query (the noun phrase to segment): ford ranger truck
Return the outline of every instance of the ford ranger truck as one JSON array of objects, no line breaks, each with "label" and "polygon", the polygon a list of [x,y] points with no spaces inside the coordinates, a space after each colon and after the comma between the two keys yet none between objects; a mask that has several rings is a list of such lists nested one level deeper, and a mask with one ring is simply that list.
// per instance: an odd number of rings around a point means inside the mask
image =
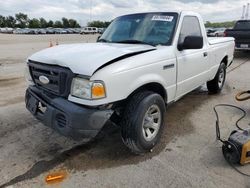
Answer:
[{"label": "ford ranger truck", "polygon": [[206,83],[209,93],[218,93],[222,90],[226,76],[226,68],[234,60],[234,38],[207,38],[204,24],[200,15],[192,12],[155,12],[151,13],[141,13],[122,16],[114,20],[96,43],[85,43],[61,45],[43,50],[29,57],[27,61],[27,78],[30,84],[26,92],[26,107],[33,115],[45,125],[64,135],[74,139],[91,138],[95,137],[109,119],[121,127],[121,134],[124,144],[133,152],[137,154],[145,153],[152,150],[159,140],[164,127],[164,115],[168,104],[176,101],[191,91]]}]

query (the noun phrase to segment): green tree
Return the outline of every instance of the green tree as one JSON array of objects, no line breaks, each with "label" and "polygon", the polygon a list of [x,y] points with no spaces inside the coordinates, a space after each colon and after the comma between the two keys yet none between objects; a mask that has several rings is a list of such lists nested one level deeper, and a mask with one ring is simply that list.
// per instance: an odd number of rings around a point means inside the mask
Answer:
[{"label": "green tree", "polygon": [[15,15],[17,23],[17,27],[23,28],[27,27],[29,20],[28,15],[21,13],[19,13]]},{"label": "green tree", "polygon": [[56,28],[63,28],[63,25],[61,21],[55,21],[54,25],[52,25]]},{"label": "green tree", "polygon": [[77,21],[73,19],[69,19],[69,27],[72,28],[79,28],[80,26]]},{"label": "green tree", "polygon": [[54,22],[51,20],[49,20],[47,24],[47,27],[53,27],[54,26]]},{"label": "green tree", "polygon": [[212,23],[208,21],[205,23],[205,25],[206,27],[219,28],[223,27],[228,28],[233,27],[234,26],[236,21],[221,22],[216,23]]},{"label": "green tree", "polygon": [[6,22],[5,17],[1,15],[0,16],[0,27],[6,27],[5,23],[6,25]]},{"label": "green tree", "polygon": [[38,19],[34,18],[30,20],[29,21],[29,26],[28,24],[29,28],[40,28],[40,21]]},{"label": "green tree", "polygon": [[69,20],[67,18],[63,17],[62,20],[62,24],[64,28],[69,28],[70,27]]},{"label": "green tree", "polygon": [[5,19],[5,23],[6,27],[9,27],[14,28],[16,23],[16,21],[14,17],[12,16],[7,16]]},{"label": "green tree", "polygon": [[93,27],[104,28],[108,27],[111,22],[96,21],[91,21],[93,22],[89,22],[88,25],[87,23],[88,27]]},{"label": "green tree", "polygon": [[[39,19],[40,23],[40,27],[42,28],[46,28],[48,24],[47,21],[43,18],[41,18]],[[53,24],[52,23],[52,25],[53,25]]]},{"label": "green tree", "polygon": [[81,27],[78,22],[74,19],[69,19],[64,17],[60,20],[55,21],[55,22],[51,20],[48,21],[42,17],[38,19],[36,18],[29,19],[28,15],[23,13],[19,13],[15,14],[15,17],[11,16],[7,16],[7,17],[0,15],[0,27],[17,27],[24,28],[28,27],[33,28],[45,28],[49,27],[66,28],[79,28]]}]

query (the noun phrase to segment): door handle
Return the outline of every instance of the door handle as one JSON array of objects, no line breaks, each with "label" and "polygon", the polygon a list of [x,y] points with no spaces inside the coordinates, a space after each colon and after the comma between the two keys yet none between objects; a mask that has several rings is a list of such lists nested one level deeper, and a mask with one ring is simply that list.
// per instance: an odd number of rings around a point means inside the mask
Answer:
[{"label": "door handle", "polygon": [[209,56],[208,55],[208,52],[204,52],[203,55],[205,57]]},{"label": "door handle", "polygon": [[163,70],[170,69],[170,68],[174,68],[175,66],[175,64],[168,64],[170,65],[165,65],[163,68]]}]

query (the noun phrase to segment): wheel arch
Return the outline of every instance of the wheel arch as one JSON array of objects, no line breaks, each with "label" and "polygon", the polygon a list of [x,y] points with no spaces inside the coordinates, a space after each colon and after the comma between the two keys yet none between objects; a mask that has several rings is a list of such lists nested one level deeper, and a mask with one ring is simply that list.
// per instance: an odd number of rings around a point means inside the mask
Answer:
[{"label": "wheel arch", "polygon": [[167,105],[168,97],[167,92],[163,85],[157,82],[149,82],[151,83],[147,83],[141,86],[136,89],[129,95],[127,99],[131,98],[133,95],[139,92],[144,91],[151,91],[156,93],[160,95],[164,100]]},{"label": "wheel arch", "polygon": [[225,63],[226,67],[228,66],[228,55],[225,55],[221,62],[221,63]]}]

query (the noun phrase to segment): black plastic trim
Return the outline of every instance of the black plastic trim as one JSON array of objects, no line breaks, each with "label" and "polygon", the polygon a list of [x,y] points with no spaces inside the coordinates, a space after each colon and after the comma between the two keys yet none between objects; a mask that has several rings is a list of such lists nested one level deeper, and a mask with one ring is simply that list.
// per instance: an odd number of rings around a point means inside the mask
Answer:
[{"label": "black plastic trim", "polygon": [[[107,109],[100,110],[96,108],[90,108],[73,103],[61,97],[51,98],[44,93],[39,90],[36,86],[30,86],[26,91],[25,101],[27,109],[32,113],[34,117],[41,121],[44,125],[49,127],[55,130],[65,136],[73,138],[71,139],[79,140],[83,138],[92,138],[96,136],[113,113],[113,110]],[[46,109],[43,113],[40,109],[39,111],[38,103],[41,103]],[[32,103],[31,107],[33,108],[37,107],[37,109],[30,110],[30,105]]]},{"label": "black plastic trim", "polygon": [[[67,97],[70,93],[71,85],[71,83],[75,75],[69,68],[62,67],[57,65],[50,65],[30,60],[29,59],[28,64],[29,68],[32,79],[36,86],[41,89],[51,93],[55,95],[63,97]],[[50,83],[48,84],[42,84],[39,80],[39,76],[45,76],[50,79]]]}]

